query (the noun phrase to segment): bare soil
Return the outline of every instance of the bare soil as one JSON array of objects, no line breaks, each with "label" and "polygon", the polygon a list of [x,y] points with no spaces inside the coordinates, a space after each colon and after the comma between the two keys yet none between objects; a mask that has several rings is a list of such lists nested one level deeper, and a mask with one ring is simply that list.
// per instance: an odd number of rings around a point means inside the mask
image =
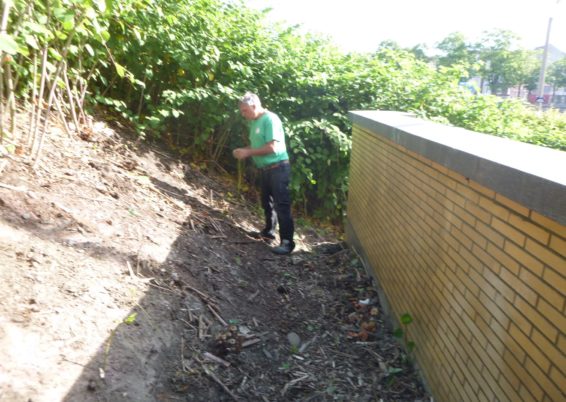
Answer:
[{"label": "bare soil", "polygon": [[54,124],[44,147],[41,161],[35,168],[22,156],[0,153],[0,401],[305,401],[412,401],[430,399],[390,330],[368,276],[353,252],[334,236],[317,228],[303,227],[297,231],[298,249],[290,256],[273,256],[266,244],[247,235],[261,225],[255,204],[237,193],[231,182],[219,174],[205,173],[156,148],[135,140],[123,129],[96,122],[92,131],[73,139]]}]

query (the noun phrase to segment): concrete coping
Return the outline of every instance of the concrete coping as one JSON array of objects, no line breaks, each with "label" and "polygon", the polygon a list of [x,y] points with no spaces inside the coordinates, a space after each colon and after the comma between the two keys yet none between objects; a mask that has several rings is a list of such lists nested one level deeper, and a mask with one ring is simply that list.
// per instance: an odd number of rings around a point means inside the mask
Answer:
[{"label": "concrete coping", "polygon": [[423,120],[402,112],[378,111],[351,111],[349,115],[353,123],[377,135],[388,139],[476,182],[498,193],[566,226],[566,152],[543,147]]}]

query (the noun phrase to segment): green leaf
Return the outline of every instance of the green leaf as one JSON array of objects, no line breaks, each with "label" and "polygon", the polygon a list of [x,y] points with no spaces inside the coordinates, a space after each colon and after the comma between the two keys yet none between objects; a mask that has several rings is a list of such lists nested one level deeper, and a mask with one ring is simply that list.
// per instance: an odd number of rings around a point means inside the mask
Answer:
[{"label": "green leaf", "polygon": [[406,347],[407,347],[407,351],[410,353],[415,349],[416,345],[414,341],[408,341]]},{"label": "green leaf", "polygon": [[129,325],[133,324],[136,320],[137,314],[137,312],[134,312],[124,319],[123,322],[128,325]]},{"label": "green leaf", "polygon": [[94,52],[93,47],[92,49],[91,45],[87,44],[85,46],[86,51],[88,52],[90,56],[94,56],[95,53]]},{"label": "green leaf", "polygon": [[74,13],[66,13],[63,17],[63,24],[62,22],[63,28],[67,31],[71,31],[75,26],[75,18]]},{"label": "green leaf", "polygon": [[114,65],[116,69],[117,74],[122,78],[125,76],[125,68],[121,65],[120,64],[115,62]]},{"label": "green leaf", "polygon": [[105,0],[106,6],[106,14],[110,13],[113,9],[114,5],[114,1],[112,0]]},{"label": "green leaf", "polygon": [[0,36],[0,51],[2,51],[12,55],[17,53],[19,48],[19,47],[15,40],[9,34],[1,33]]},{"label": "green leaf", "polygon": [[412,317],[409,313],[404,313],[406,314],[401,315],[400,320],[402,324],[407,325],[411,324],[413,322],[413,318]]},{"label": "green leaf", "polygon": [[35,49],[39,49],[39,46],[36,39],[33,35],[25,35],[25,40],[27,44],[31,47]]},{"label": "green leaf", "polygon": [[402,368],[390,367],[388,367],[387,372],[388,375],[392,375],[397,374],[402,372],[403,370]]},{"label": "green leaf", "polygon": [[[38,34],[42,34],[44,35],[49,33],[49,30],[44,27],[44,26],[39,24],[39,23],[29,21],[31,22],[25,22],[24,26],[28,28],[33,32]],[[47,20],[43,23],[47,24]]]},{"label": "green leaf", "polygon": [[393,336],[399,339],[403,337],[404,332],[403,331],[401,328],[398,328],[393,332]]}]

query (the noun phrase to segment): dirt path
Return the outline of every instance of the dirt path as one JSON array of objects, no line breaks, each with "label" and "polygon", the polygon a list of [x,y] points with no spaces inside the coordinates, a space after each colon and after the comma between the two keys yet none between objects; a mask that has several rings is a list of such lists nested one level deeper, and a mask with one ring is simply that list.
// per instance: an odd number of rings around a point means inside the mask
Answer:
[{"label": "dirt path", "polygon": [[274,257],[263,243],[246,235],[258,222],[252,207],[219,177],[212,179],[160,151],[134,143],[98,122],[89,141],[68,138],[57,128],[50,135],[41,164],[34,169],[17,156],[0,156],[0,202],[0,401],[285,401],[415,401],[428,397],[385,324],[375,294],[356,257],[339,242],[303,227],[297,251],[290,257]]}]

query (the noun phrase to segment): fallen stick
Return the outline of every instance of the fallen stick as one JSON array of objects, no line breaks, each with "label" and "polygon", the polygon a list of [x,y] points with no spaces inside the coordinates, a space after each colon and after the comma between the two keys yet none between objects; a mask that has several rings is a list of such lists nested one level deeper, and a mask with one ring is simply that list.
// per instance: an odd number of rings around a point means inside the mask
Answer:
[{"label": "fallen stick", "polygon": [[213,302],[213,299],[209,296],[202,292],[197,289],[196,289],[185,283],[183,283],[183,285],[184,287],[200,296],[206,303],[210,303]]},{"label": "fallen stick", "polygon": [[198,327],[198,334],[199,340],[204,340],[204,330],[205,332],[203,316],[201,315],[199,316]]},{"label": "fallen stick", "polygon": [[216,318],[225,326],[227,326],[228,325],[226,321],[220,316],[218,312],[216,312],[214,308],[209,304],[207,304],[208,309],[209,309]]},{"label": "fallen stick", "polygon": [[221,386],[224,391],[234,399],[234,400],[239,402],[239,398],[219,379],[216,375],[209,370],[203,365],[202,365],[204,372],[219,385]]},{"label": "fallen stick", "polygon": [[21,187],[17,187],[3,183],[0,183],[0,187],[3,188],[9,189],[15,191],[22,192],[26,192],[29,191],[25,188]]},{"label": "fallen stick", "polygon": [[305,379],[309,377],[309,375],[307,374],[299,378],[295,379],[291,381],[286,384],[281,392],[281,394],[283,397],[286,392],[287,392],[288,388]]},{"label": "fallen stick", "polygon": [[226,361],[223,359],[208,352],[204,352],[203,357],[208,360],[211,361],[215,362],[224,366],[224,367],[228,367],[232,364],[231,363]]},{"label": "fallen stick", "polygon": [[261,342],[261,339],[252,339],[247,341],[246,341],[242,343],[242,348],[245,348],[253,345],[257,343]]}]

